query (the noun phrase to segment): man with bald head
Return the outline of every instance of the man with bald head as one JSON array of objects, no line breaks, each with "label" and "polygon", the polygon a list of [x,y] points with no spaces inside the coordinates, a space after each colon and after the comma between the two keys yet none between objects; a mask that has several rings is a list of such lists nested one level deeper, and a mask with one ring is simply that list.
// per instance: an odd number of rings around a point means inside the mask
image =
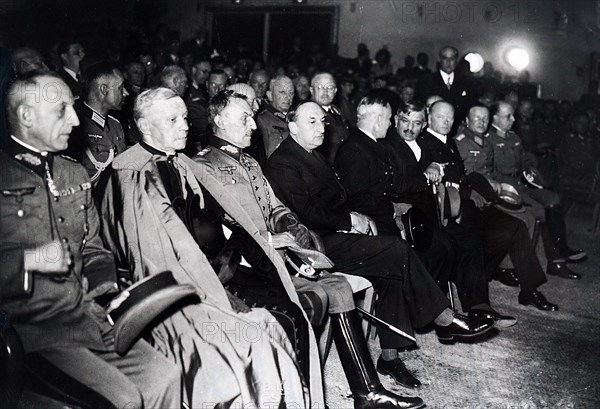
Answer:
[{"label": "man with bald head", "polygon": [[337,90],[336,82],[332,75],[328,73],[318,73],[312,78],[310,90],[311,94],[311,100],[319,104],[326,113],[326,119],[325,140],[319,150],[327,159],[332,166],[338,150],[342,143],[347,140],[350,134],[349,125],[337,107],[333,103]]},{"label": "man with bald head", "polygon": [[256,121],[262,140],[264,153],[264,157],[256,158],[262,165],[277,148],[282,141],[289,136],[289,132],[285,120],[286,115],[292,104],[294,96],[294,88],[292,80],[288,77],[284,75],[279,75],[272,78],[269,84],[269,88],[266,95],[270,103],[257,115]]},{"label": "man with bald head", "polygon": [[251,72],[249,78],[249,84],[255,91],[259,107],[259,111],[267,107],[269,104],[266,94],[269,88],[270,77],[268,73],[265,69],[258,69]]},{"label": "man with bald head", "polygon": [[[521,221],[493,207],[470,185],[459,150],[450,135],[454,119],[454,109],[448,102],[438,101],[431,106],[428,121],[428,128],[422,132],[418,139],[419,145],[432,161],[443,165],[443,184],[459,189],[461,200],[461,228],[468,228],[478,232],[483,243],[486,272],[489,278],[508,252],[515,267],[515,272],[520,284],[519,304],[532,305],[541,310],[552,311],[558,310],[557,306],[547,301],[545,297],[537,288],[547,280],[537,258],[525,224]],[[455,218],[448,222],[449,227],[458,222]]]},{"label": "man with bald head", "polygon": [[144,341],[138,341],[124,357],[115,352],[113,328],[106,318],[107,312],[94,301],[95,297],[117,292],[117,276],[113,255],[104,248],[99,233],[99,219],[91,194],[91,184],[86,170],[72,159],[58,154],[67,148],[71,131],[80,124],[73,106],[74,99],[66,83],[57,74],[31,71],[13,82],[8,93],[8,109],[11,137],[0,156],[0,187],[1,229],[0,255],[3,261],[3,270],[0,276],[0,309],[6,312],[22,341],[25,349],[36,364],[32,370],[39,374],[47,371],[53,375],[49,382],[65,379],[57,388],[79,399],[105,407],[181,407],[181,382],[179,369]]},{"label": "man with bald head", "polygon": [[188,82],[186,74],[184,69],[176,65],[171,65],[165,67],[161,73],[160,80],[161,86],[166,87],[174,91],[179,97],[184,98],[188,87]]}]

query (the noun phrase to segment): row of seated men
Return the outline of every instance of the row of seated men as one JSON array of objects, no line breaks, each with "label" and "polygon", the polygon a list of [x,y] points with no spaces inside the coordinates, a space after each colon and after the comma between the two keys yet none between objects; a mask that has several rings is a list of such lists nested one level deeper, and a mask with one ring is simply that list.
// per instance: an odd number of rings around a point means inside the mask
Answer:
[{"label": "row of seated men", "polygon": [[[422,399],[398,396],[382,388],[376,372],[392,375],[399,384],[414,388],[421,384],[404,366],[397,352],[411,343],[389,330],[380,330],[381,355],[376,370],[369,357],[348,283],[325,272],[315,281],[290,276],[277,249],[309,246],[309,231],[317,232],[336,270],[367,277],[378,291],[377,315],[406,332],[433,322],[440,340],[478,336],[495,326],[510,326],[517,321],[492,309],[487,290],[487,276],[508,253],[521,287],[519,302],[547,310],[558,310],[537,289],[545,280],[527,225],[499,205],[496,181],[466,177],[457,150],[411,143],[424,129],[427,116],[422,105],[405,105],[395,115],[396,128],[414,155],[393,161],[378,140],[394,143],[389,137],[392,111],[385,97],[376,92],[364,98],[358,108],[357,128],[336,147],[336,154],[319,152],[327,137],[326,112],[317,102],[306,102],[288,110],[284,124],[289,132],[265,164],[266,178],[259,164],[242,150],[250,146],[255,125],[251,87],[236,84],[239,93],[222,90],[211,99],[208,112],[213,131],[208,147],[190,159],[180,152],[187,146],[187,107],[176,91],[162,88],[148,90],[137,96],[133,111],[141,142],[126,150],[118,121],[108,115],[108,109],[118,109],[125,94],[121,73],[101,63],[89,71],[86,98],[75,114],[68,86],[53,74],[33,72],[14,81],[8,103],[12,137],[5,149],[7,172],[16,172],[2,198],[18,217],[3,218],[3,231],[8,232],[2,249],[11,261],[2,308],[7,310],[28,351],[37,353],[117,406],[129,398],[153,408],[179,399],[176,368],[184,375],[183,400],[192,406],[202,402],[287,403],[318,406],[323,400],[319,365],[311,323],[318,328],[329,314],[335,340],[357,407],[421,407]],[[169,269],[179,281],[197,286],[202,302],[184,307],[151,330],[153,346],[162,354],[160,358],[141,341],[123,358],[111,352],[111,331],[91,298],[115,289],[114,260],[136,281]],[[423,210],[434,226],[432,245],[416,252],[403,240],[395,218],[403,211],[396,203],[408,203]],[[244,342],[222,333],[208,340],[199,328],[216,320],[233,325],[251,322],[273,322],[273,316],[288,335],[265,333],[266,345]],[[463,200],[460,217],[439,217],[429,186],[457,188]],[[564,262],[582,257],[583,253],[569,250],[563,238],[549,240],[549,251],[563,252],[549,262],[548,272],[575,278]],[[439,101],[430,107],[429,134],[447,136],[453,121],[453,107]],[[146,376],[141,380],[123,367],[132,361],[168,367],[173,376]],[[67,325],[95,329],[81,332],[67,343],[46,325],[58,316]],[[448,280],[456,283],[465,316],[453,313],[442,290]],[[59,98],[34,100],[23,88],[53,84]],[[314,84],[315,93],[336,94],[332,77],[322,73]],[[69,146],[87,169],[92,185],[72,161],[57,154]],[[50,247],[60,248],[58,261],[36,256]],[[114,383],[105,381],[118,369],[131,377]],[[97,143],[108,144],[107,157],[97,158]],[[99,368],[90,376],[80,374],[83,363]],[[49,331],[43,347],[31,333]],[[223,380],[223,388],[206,389],[215,376]],[[113,393],[115,385],[128,384],[121,395]],[[93,323],[88,322],[90,310],[95,312]],[[98,206],[101,223],[96,215],[94,201]],[[76,298],[64,298],[64,290]]]}]

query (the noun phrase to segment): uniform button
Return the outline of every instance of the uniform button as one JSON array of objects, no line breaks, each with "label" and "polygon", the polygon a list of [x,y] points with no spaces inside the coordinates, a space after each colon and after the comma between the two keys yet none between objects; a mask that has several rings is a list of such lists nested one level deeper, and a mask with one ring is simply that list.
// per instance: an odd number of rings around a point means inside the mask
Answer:
[{"label": "uniform button", "polygon": [[63,239],[62,237],[62,241],[64,244],[68,244],[69,240],[68,242],[68,238],[64,237]]},{"label": "uniform button", "polygon": [[25,214],[25,213],[23,209],[18,209],[17,214],[18,217],[22,218]]},{"label": "uniform button", "polygon": [[87,206],[83,204],[80,206],[81,211],[82,210],[86,210],[87,208]]},{"label": "uniform button", "polygon": [[59,197],[58,196],[54,196],[54,201],[57,202],[59,201]]},{"label": "uniform button", "polygon": [[259,189],[259,187],[257,186],[255,186],[255,190],[258,191]]},{"label": "uniform button", "polygon": [[261,197],[258,197],[258,201],[261,201]]},{"label": "uniform button", "polygon": [[64,218],[61,216],[62,217],[58,217],[58,219],[57,219],[59,223],[63,223],[64,222]]}]

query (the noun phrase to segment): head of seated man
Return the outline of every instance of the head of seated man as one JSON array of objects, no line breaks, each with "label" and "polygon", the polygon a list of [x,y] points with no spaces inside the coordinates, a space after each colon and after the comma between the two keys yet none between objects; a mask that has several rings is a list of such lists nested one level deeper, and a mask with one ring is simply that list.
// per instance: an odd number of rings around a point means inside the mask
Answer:
[{"label": "head of seated man", "polygon": [[331,74],[327,73],[319,73],[314,76],[311,81],[311,85],[310,89],[311,95],[311,99],[323,107],[327,107],[331,105],[335,97],[337,90],[336,82],[334,78]]},{"label": "head of seated man", "polygon": [[427,124],[426,107],[418,101],[410,102],[401,104],[395,117],[396,130],[401,138],[405,141],[410,142],[415,140],[420,134]]},{"label": "head of seated man", "polygon": [[146,75],[145,67],[141,62],[137,61],[131,61],[125,65],[124,77],[128,83],[135,87],[141,88],[144,84]]},{"label": "head of seated man", "polygon": [[44,59],[40,53],[35,49],[28,47],[21,47],[14,50],[12,54],[13,59],[15,66],[17,75],[21,75],[31,71],[36,70],[41,72],[45,72],[49,70],[44,61]]},{"label": "head of seated man", "polygon": [[373,139],[382,139],[386,137],[387,131],[391,124],[392,110],[386,98],[380,94],[371,93],[361,99],[357,108],[357,127],[366,134]]},{"label": "head of seated man", "polygon": [[74,98],[68,86],[57,74],[50,72],[32,71],[23,75],[10,86],[7,93],[7,110],[11,133],[18,139],[30,146],[42,152],[59,152],[65,150],[68,146],[69,139],[72,129],[79,125],[79,120],[73,107],[74,103]]},{"label": "head of seated man", "polygon": [[325,111],[316,103],[312,101],[305,101],[290,110],[287,115],[287,119],[290,135],[294,140],[297,143],[307,151],[311,152],[323,144],[326,123],[325,118]]},{"label": "head of seated man", "polygon": [[282,113],[287,113],[291,106],[293,101],[295,89],[292,80],[288,77],[284,75],[279,75],[273,78],[272,78],[269,84],[269,89],[266,94],[273,108]]},{"label": "head of seated man", "polygon": [[489,122],[489,112],[488,108],[482,105],[476,105],[470,108],[466,121],[467,128],[469,129],[477,135],[481,136],[485,134],[488,128]]},{"label": "head of seated man", "polygon": [[502,132],[506,132],[511,129],[515,121],[514,113],[514,109],[512,105],[507,102],[503,101],[497,101],[490,109],[490,115],[492,118],[492,125],[496,128]]},{"label": "head of seated man", "polygon": [[176,65],[169,65],[163,69],[160,78],[161,85],[174,91],[179,97],[183,98],[187,89],[188,85],[187,77],[184,69]]},{"label": "head of seated man", "polygon": [[137,98],[134,105],[134,119],[142,135],[143,141],[149,145],[159,150],[169,154],[174,154],[176,151],[184,149],[186,144],[188,128],[187,115],[187,109],[183,100],[171,89],[161,87],[150,89],[141,93]]},{"label": "head of seated man", "polygon": [[428,123],[429,128],[435,132],[442,135],[448,135],[451,131],[454,120],[454,108],[450,103],[440,100],[431,105],[429,114]]},{"label": "head of seated man", "polygon": [[100,62],[89,67],[85,70],[86,86],[86,103],[101,114],[106,115],[109,110],[118,110],[122,109],[125,99],[129,94],[125,88],[124,83],[124,77],[121,71],[113,63],[107,62]]},{"label": "head of seated man", "polygon": [[257,69],[259,70],[255,70],[250,74],[249,81],[250,86],[255,90],[257,98],[264,98],[267,92],[270,78],[266,70],[262,69]]},{"label": "head of seated man", "polygon": [[209,107],[209,115],[215,136],[230,143],[235,146],[242,149],[250,146],[252,133],[256,128],[256,124],[253,118],[254,113],[246,97],[231,90],[226,90],[220,92],[211,99]]},{"label": "head of seated man", "polygon": [[207,92],[210,98],[214,97],[216,94],[225,89],[228,84],[228,76],[226,72],[222,70],[218,69],[214,69],[210,73],[206,82],[207,86]]}]

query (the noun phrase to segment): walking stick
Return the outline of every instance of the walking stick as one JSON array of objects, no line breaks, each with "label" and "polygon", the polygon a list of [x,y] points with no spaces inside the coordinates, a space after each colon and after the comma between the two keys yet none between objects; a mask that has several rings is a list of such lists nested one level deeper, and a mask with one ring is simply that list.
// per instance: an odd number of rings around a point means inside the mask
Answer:
[{"label": "walking stick", "polygon": [[398,334],[399,335],[416,343],[416,339],[410,335],[383,320],[368,312],[363,309],[357,307],[356,310],[360,313],[374,322]]}]

